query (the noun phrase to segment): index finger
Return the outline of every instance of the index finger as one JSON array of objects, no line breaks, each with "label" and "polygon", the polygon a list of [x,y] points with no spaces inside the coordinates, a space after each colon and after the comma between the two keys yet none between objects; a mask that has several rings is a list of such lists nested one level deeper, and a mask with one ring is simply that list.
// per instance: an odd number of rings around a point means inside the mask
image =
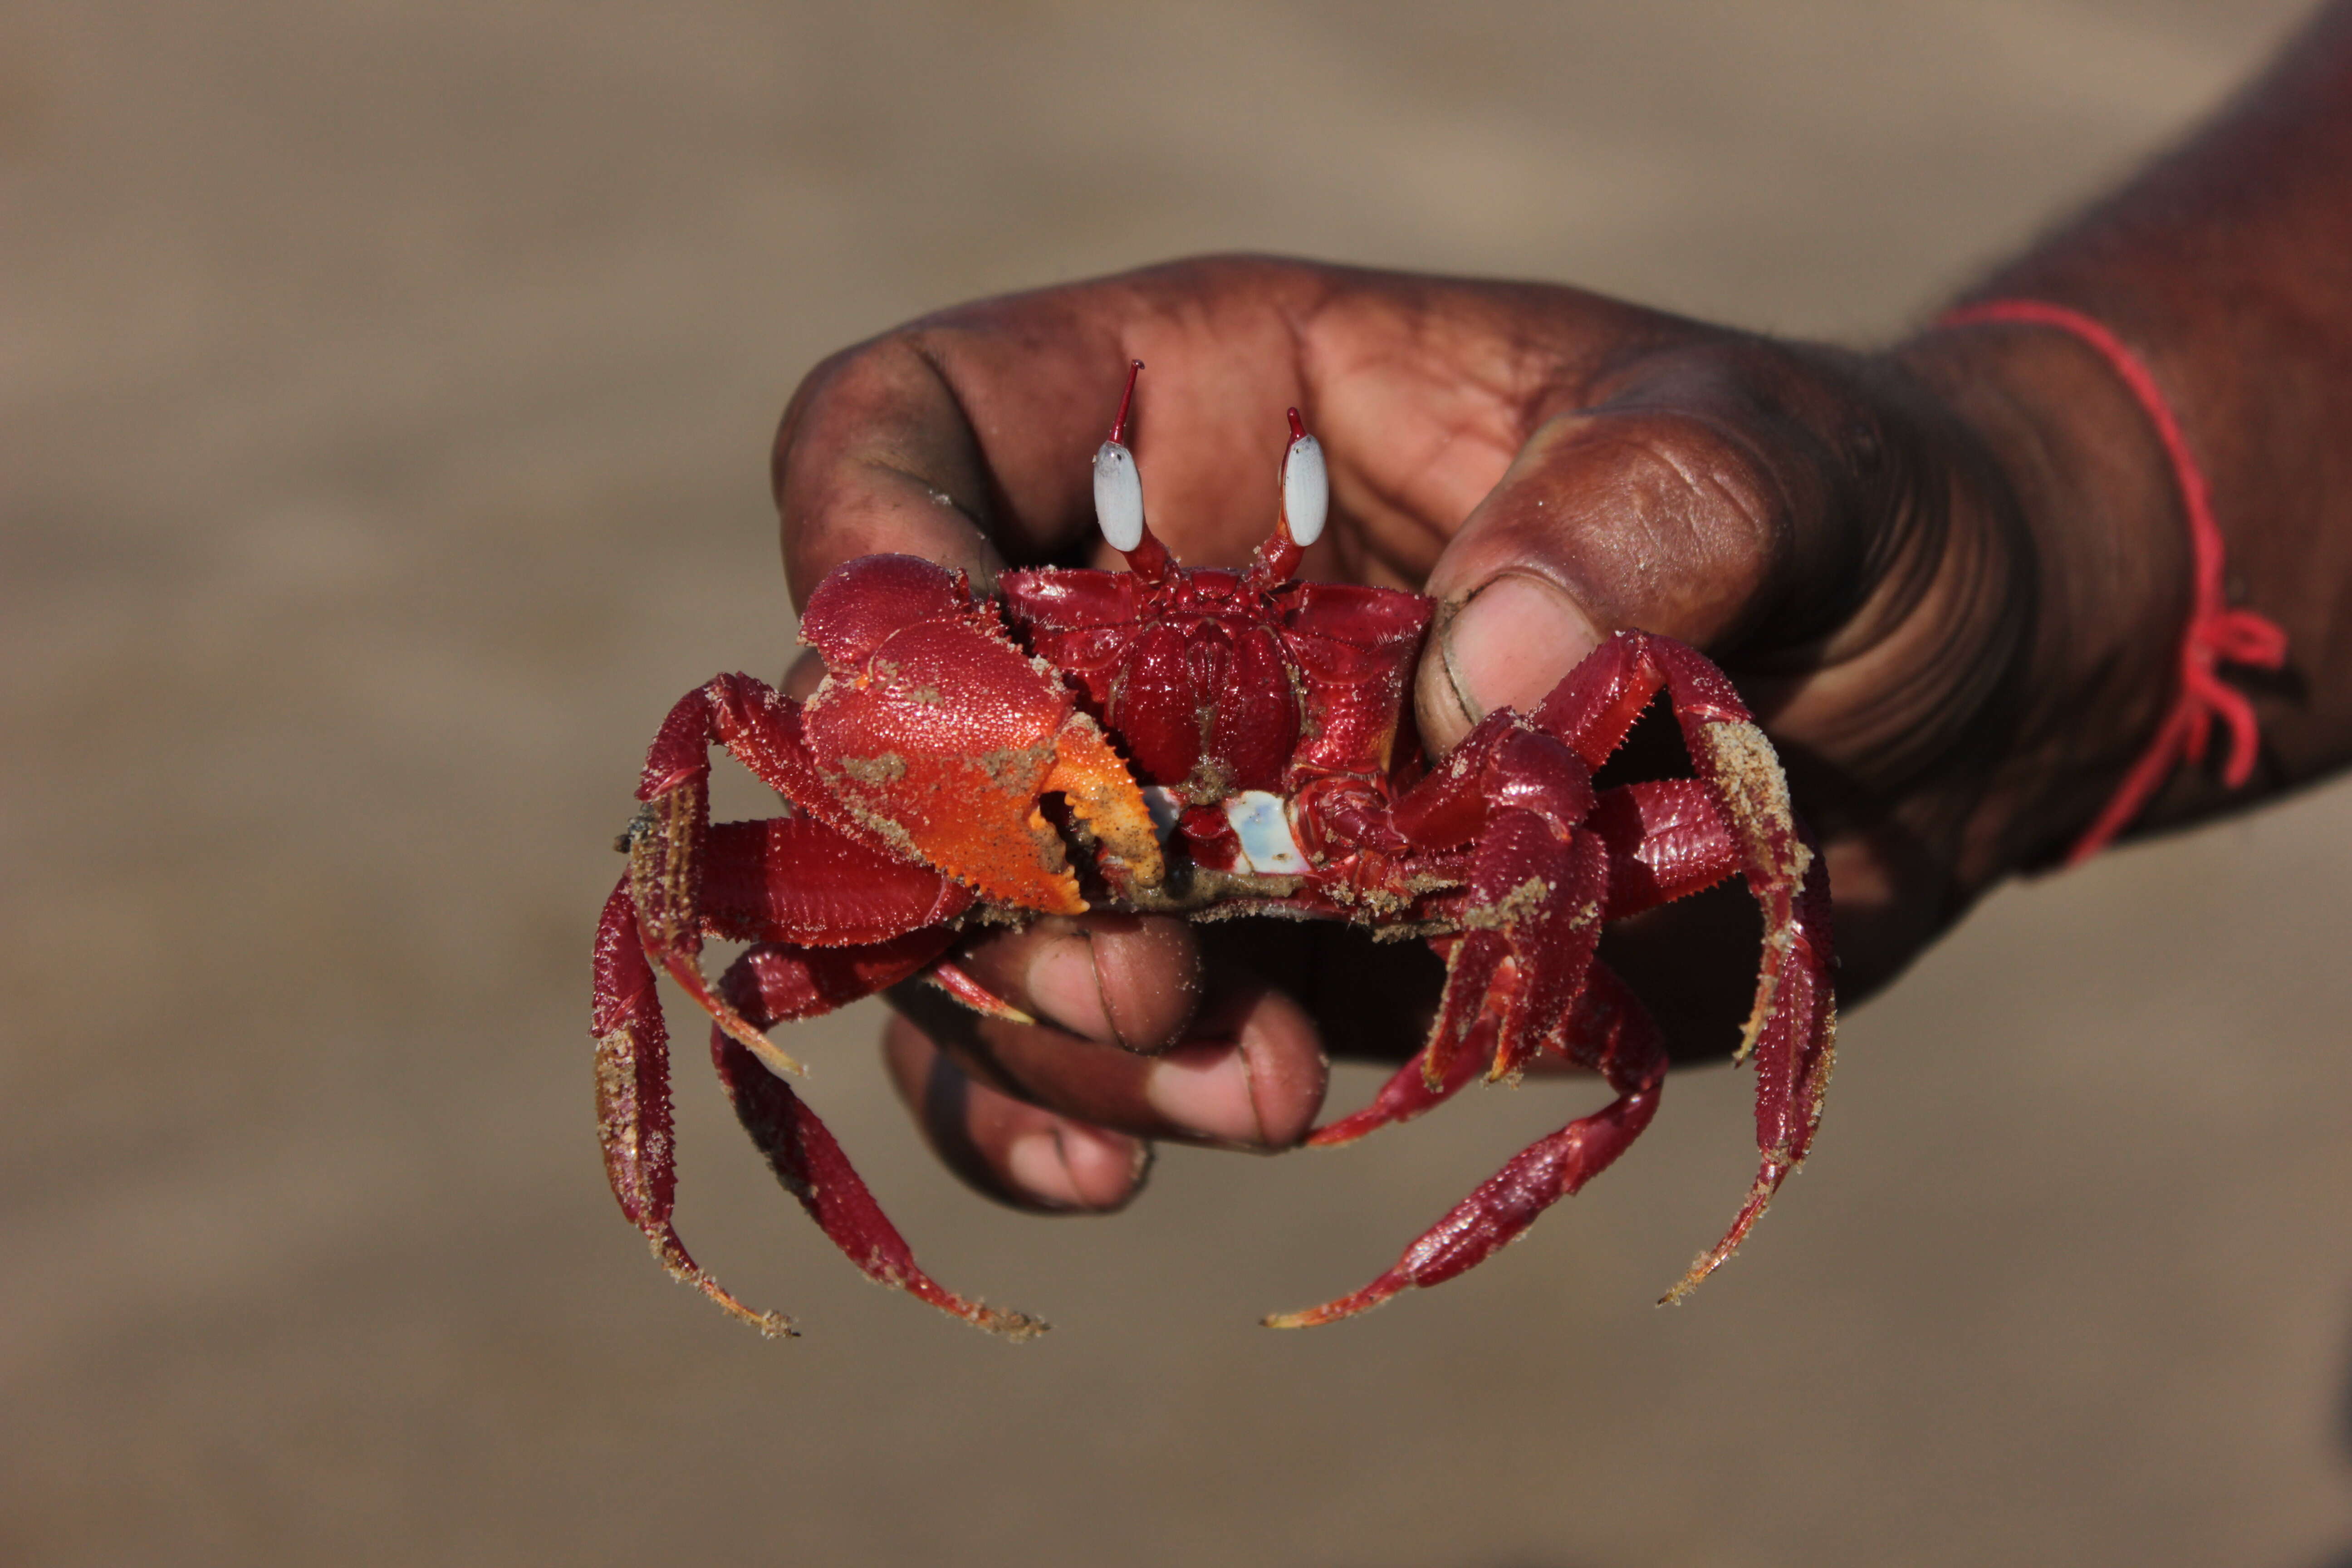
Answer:
[{"label": "index finger", "polygon": [[832,568],[859,554],[906,552],[971,572],[985,589],[1006,561],[1041,562],[1086,549],[1093,531],[1090,458],[1110,426],[1129,361],[1150,362],[1131,437],[1163,535],[1190,561],[1241,557],[1272,524],[1271,473],[1286,441],[1281,409],[1304,400],[1295,317],[1318,279],[1303,267],[1235,258],[1176,264],[1116,278],[957,307],[836,355],[814,370],[796,394],[777,437],[772,473],[789,577],[800,599]]},{"label": "index finger", "polygon": [[787,574],[798,600],[842,562],[866,554],[902,552],[964,570],[986,591],[1008,557],[1040,560],[1084,538],[1091,526],[1091,455],[1109,426],[1130,351],[1121,320],[1136,313],[1114,301],[1066,290],[1066,297],[1037,296],[966,306],[835,355],[803,383],[778,434],[772,477],[782,522]]},{"label": "index finger", "polygon": [[785,569],[797,608],[828,572],[849,559],[872,553],[906,552],[967,571],[982,584],[992,584],[1003,561],[987,534],[992,516],[988,471],[977,435],[937,365],[905,338],[893,338],[844,351],[824,363],[802,383],[780,426],[772,461],[772,481],[780,515]]}]

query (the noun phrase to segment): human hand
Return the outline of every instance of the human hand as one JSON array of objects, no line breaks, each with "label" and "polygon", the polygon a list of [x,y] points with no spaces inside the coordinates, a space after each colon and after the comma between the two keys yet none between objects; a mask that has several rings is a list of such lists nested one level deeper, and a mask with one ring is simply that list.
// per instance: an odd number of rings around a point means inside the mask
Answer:
[{"label": "human hand", "polygon": [[[2063,834],[2081,792],[2039,786],[2063,749],[2095,799],[2099,768],[2127,756],[2140,715],[2128,703],[2086,728],[2047,683],[2052,653],[2030,634],[2051,562],[2029,505],[2064,488],[2007,457],[1996,416],[1964,419],[1951,410],[1989,380],[1949,342],[1900,363],[1730,332],[1561,288],[1438,279],[1260,259],[1211,259],[952,309],[837,354],[809,375],[784,417],[773,473],[795,600],[845,559],[895,550],[966,569],[984,587],[1006,563],[1118,563],[1093,527],[1090,466],[1129,359],[1148,363],[1132,438],[1157,532],[1183,563],[1238,563],[1269,530],[1286,405],[1302,407],[1331,468],[1332,516],[1301,574],[1423,591],[1442,605],[1414,694],[1423,736],[1441,751],[1492,707],[1532,705],[1612,629],[1641,626],[1703,647],[1733,674],[1773,735],[1829,858],[1849,998],[1884,981],[1990,882]],[[885,1036],[889,1070],[943,1158],[984,1191],[1033,1208],[1110,1210],[1139,1189],[1151,1138],[1276,1150],[1297,1142],[1321,1105],[1325,1048],[1398,1059],[1419,1045],[1441,973],[1327,927],[1210,927],[1124,915],[1048,921],[973,943],[965,967],[1040,1024],[986,1019],[912,991]],[[1753,981],[1754,921],[1735,898],[1663,910],[1611,936],[1608,958],[1650,1001],[1679,1054],[1727,1050]],[[2163,647],[2137,628],[2174,587],[2160,549],[2091,646],[2161,664]]]}]

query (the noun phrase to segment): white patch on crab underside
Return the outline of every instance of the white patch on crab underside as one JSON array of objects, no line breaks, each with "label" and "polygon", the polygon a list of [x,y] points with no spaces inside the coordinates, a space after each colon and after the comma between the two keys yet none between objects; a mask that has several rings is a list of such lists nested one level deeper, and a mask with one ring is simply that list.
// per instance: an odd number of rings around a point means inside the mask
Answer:
[{"label": "white patch on crab underside", "polygon": [[1228,798],[1222,804],[1226,816],[1240,840],[1244,859],[1254,872],[1265,875],[1304,875],[1309,868],[1292,835],[1283,797],[1268,792],[1250,791]]}]

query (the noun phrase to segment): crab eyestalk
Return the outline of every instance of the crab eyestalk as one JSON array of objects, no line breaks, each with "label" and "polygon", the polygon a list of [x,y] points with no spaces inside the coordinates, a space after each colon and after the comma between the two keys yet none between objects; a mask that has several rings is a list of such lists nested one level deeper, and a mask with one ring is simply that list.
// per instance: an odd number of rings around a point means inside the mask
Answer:
[{"label": "crab eyestalk", "polygon": [[1133,361],[1109,437],[1094,456],[1093,489],[1097,522],[1106,540],[1126,556],[1131,572],[1150,582],[1165,579],[1173,563],[1166,549],[1150,531],[1145,520],[1139,474],[1133,455],[1123,442],[1137,381],[1144,363]]},{"label": "crab eyestalk", "polygon": [[1280,507],[1275,531],[1255,554],[1250,573],[1251,582],[1263,589],[1286,580],[1295,573],[1307,549],[1319,538],[1328,517],[1329,491],[1327,462],[1318,441],[1306,431],[1299,409],[1293,407],[1286,411],[1291,437],[1279,470]]}]

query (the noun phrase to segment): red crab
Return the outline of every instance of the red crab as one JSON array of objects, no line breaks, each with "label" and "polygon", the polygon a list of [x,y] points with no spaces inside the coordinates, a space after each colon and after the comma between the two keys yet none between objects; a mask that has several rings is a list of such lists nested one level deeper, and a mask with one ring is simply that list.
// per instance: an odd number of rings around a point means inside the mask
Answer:
[{"label": "red crab", "polygon": [[[1603,1076],[1618,1098],[1516,1155],[1361,1290],[1269,1324],[1327,1323],[1474,1267],[1615,1160],[1654,1116],[1668,1059],[1644,1007],[1593,955],[1603,924],[1742,873],[1763,912],[1762,964],[1741,1051],[1755,1058],[1759,1171],[1731,1227],[1669,1293],[1675,1300],[1727,1257],[1809,1149],[1833,1055],[1830,910],[1823,866],[1794,816],[1773,751],[1726,678],[1689,647],[1635,630],[1608,639],[1530,712],[1491,712],[1443,760],[1424,758],[1411,734],[1408,689],[1433,606],[1412,593],[1292,578],[1328,506],[1323,456],[1293,410],[1276,530],[1244,570],[1178,567],[1144,523],[1140,481],[1123,437],[1133,373],[1115,424],[1094,462],[1097,520],[1130,571],[1012,570],[995,598],[975,598],[964,575],[908,556],[855,559],[817,586],[801,626],[829,673],[804,703],[741,674],[719,676],[677,704],[652,743],[625,847],[630,866],[606,904],[595,942],[593,1024],[602,1144],[619,1204],[673,1274],[769,1333],[792,1331],[785,1319],[750,1311],[692,1261],[671,1224],[675,1179],[658,964],[709,1014],[717,1069],[751,1137],[824,1232],[866,1273],[985,1328],[1025,1337],[1041,1323],[958,1298],[930,1279],[786,1076],[802,1071],[762,1031],[925,976],[975,1008],[1020,1016],[954,963],[956,944],[982,925],[1096,909],[1332,918],[1430,941],[1449,968],[1428,1043],[1363,1109],[1307,1140],[1331,1146],[1431,1110],[1477,1076],[1510,1078],[1546,1051]],[[1696,775],[1595,790],[1591,776],[1663,688]],[[790,802],[784,817],[712,825],[705,786],[716,742]],[[699,967],[707,937],[751,942],[712,988]]]}]

